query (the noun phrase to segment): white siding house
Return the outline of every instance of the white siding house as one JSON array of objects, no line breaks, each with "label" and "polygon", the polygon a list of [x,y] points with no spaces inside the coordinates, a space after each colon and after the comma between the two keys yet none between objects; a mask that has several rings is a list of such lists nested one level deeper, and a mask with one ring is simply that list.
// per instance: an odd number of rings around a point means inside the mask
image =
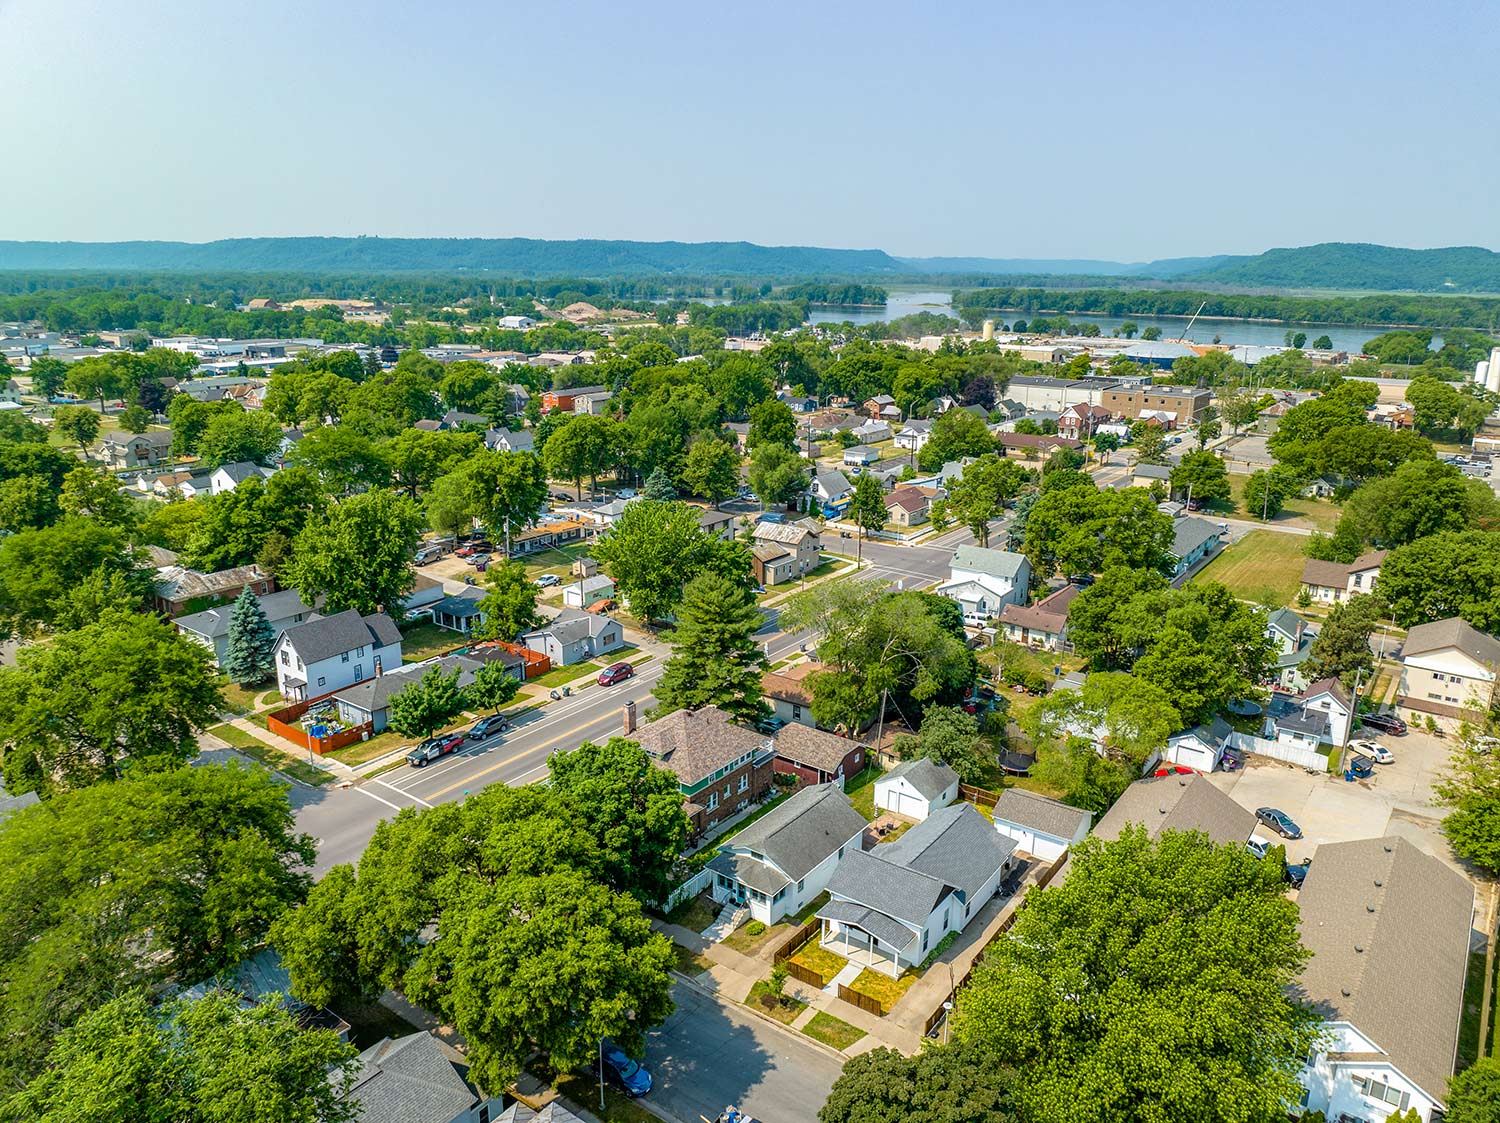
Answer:
[{"label": "white siding house", "polygon": [[1001,793],[993,812],[993,822],[997,832],[1015,843],[1017,849],[1045,861],[1054,861],[1085,838],[1092,822],[1092,813],[1018,788],[1008,788]]},{"label": "white siding house", "polygon": [[934,591],[960,604],[966,624],[981,624],[1000,615],[1007,604],[1024,605],[1029,602],[1030,563],[1025,555],[964,544],[956,550],[950,563],[949,580]]},{"label": "white siding house", "polygon": [[301,701],[328,694],[400,666],[402,661],[401,635],[393,621],[383,613],[364,617],[354,610],[347,611],[296,625],[283,632],[273,651],[278,687],[283,697],[293,701]]},{"label": "white siding house", "polygon": [[952,768],[924,757],[897,765],[875,781],[874,805],[878,808],[921,821],[926,819],[933,811],[951,804],[958,796],[959,778]]}]

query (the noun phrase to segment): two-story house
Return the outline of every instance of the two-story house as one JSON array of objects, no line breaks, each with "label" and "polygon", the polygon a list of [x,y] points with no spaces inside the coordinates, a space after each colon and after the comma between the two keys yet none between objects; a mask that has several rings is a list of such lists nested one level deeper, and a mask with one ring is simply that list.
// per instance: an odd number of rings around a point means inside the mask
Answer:
[{"label": "two-story house", "polygon": [[775,750],[771,739],[753,729],[734,723],[730,715],[711,704],[695,710],[679,710],[637,727],[634,703],[625,705],[622,736],[638,742],[655,764],[676,776],[684,801],[684,810],[696,835],[765,798],[773,781]]},{"label": "two-story house", "polygon": [[1030,562],[1023,554],[963,544],[955,551],[950,563],[949,580],[934,591],[959,603],[966,623],[978,625],[998,616],[1007,604],[1026,605],[1029,601],[1029,585],[1031,574]]},{"label": "two-story house", "polygon": [[156,567],[154,605],[157,612],[169,617],[176,617],[189,611],[232,601],[248,587],[257,596],[273,592],[276,587],[275,579],[258,566],[252,565],[205,573],[173,563]]},{"label": "two-story house", "polygon": [[1346,744],[1352,728],[1355,707],[1353,699],[1336,678],[1326,678],[1310,685],[1304,694],[1290,697],[1280,693],[1274,693],[1266,711],[1265,736],[1280,743],[1313,751],[1322,751],[1320,746],[1339,748]]},{"label": "two-story house", "polygon": [[154,430],[141,434],[134,434],[118,430],[103,434],[100,445],[103,458],[107,466],[113,469],[126,469],[151,466],[170,455],[172,434],[164,430]]},{"label": "two-story house", "polygon": [[1071,650],[1071,645],[1066,638],[1068,615],[1071,603],[1081,590],[1075,585],[1069,584],[1030,606],[1008,603],[1002,608],[1000,618],[1004,637],[1009,642],[1056,652]]},{"label": "two-story house", "polygon": [[534,434],[529,430],[520,430],[512,431],[505,428],[486,429],[484,437],[485,447],[492,451],[512,452],[535,451]]},{"label": "two-story house", "polygon": [[787,559],[776,569],[773,580],[762,581],[767,585],[803,576],[817,568],[821,559],[821,535],[818,530],[800,523],[781,523],[761,521],[751,530],[755,551],[775,549],[780,552],[773,557],[768,552],[763,560]]},{"label": "two-story house", "polygon": [[808,661],[777,671],[767,671],[762,678],[762,699],[772,709],[772,717],[786,723],[795,723],[811,726],[816,725],[812,713],[812,692],[807,680],[809,675],[823,669],[820,663]]},{"label": "two-story house", "polygon": [[715,901],[749,909],[750,917],[768,925],[798,912],[823,891],[846,853],[860,851],[867,823],[838,785],[818,784],[803,787],[721,846],[709,865],[714,875],[711,894]]},{"label": "two-story house", "polygon": [[1076,440],[1088,440],[1094,435],[1097,426],[1110,420],[1112,415],[1108,409],[1102,406],[1086,403],[1075,403],[1064,409],[1058,419],[1058,431],[1059,435]]},{"label": "two-story house", "polygon": [[826,517],[835,517],[843,513],[852,499],[854,492],[854,487],[843,473],[833,470],[824,469],[816,472],[808,491],[809,496],[818,503]]},{"label": "two-story house", "polygon": [[933,421],[925,419],[908,421],[895,435],[895,444],[897,448],[913,452],[920,451],[930,438]]},{"label": "two-story house", "polygon": [[1312,644],[1317,635],[1317,629],[1296,613],[1286,608],[1280,608],[1268,614],[1266,635],[1273,641],[1275,662],[1273,672],[1277,685],[1295,693],[1310,685],[1301,667],[1310,655]]},{"label": "two-story house", "polygon": [[1410,630],[1402,647],[1402,669],[1398,706],[1426,715],[1456,720],[1464,719],[1468,710],[1489,708],[1493,699],[1497,672],[1500,668],[1500,640],[1480,631],[1457,616],[1416,626]]},{"label": "two-story house", "polygon": [[[212,651],[214,665],[221,665],[228,652],[229,623],[233,608],[232,603],[217,606],[195,613],[178,617],[173,621],[180,634]],[[306,604],[296,590],[281,590],[256,597],[275,635],[289,628],[317,616],[314,608]]]},{"label": "two-story house", "polygon": [[349,610],[299,624],[284,631],[273,650],[278,687],[283,697],[292,701],[304,701],[335,692],[362,680],[383,674],[386,669],[400,667],[402,660],[402,638],[394,622],[384,612],[362,617],[357,610]]},{"label": "two-story house", "polygon": [[1370,551],[1348,564],[1311,559],[1305,563],[1301,579],[1302,589],[1315,601],[1327,604],[1339,603],[1359,594],[1373,592],[1387,551]]}]

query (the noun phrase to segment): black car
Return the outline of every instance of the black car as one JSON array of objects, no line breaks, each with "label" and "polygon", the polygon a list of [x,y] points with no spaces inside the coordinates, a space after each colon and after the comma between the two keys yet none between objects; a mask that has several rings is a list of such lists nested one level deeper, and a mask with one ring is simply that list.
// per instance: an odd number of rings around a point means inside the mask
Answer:
[{"label": "black car", "polygon": [[1408,731],[1406,723],[1400,718],[1393,714],[1368,713],[1359,715],[1362,725],[1386,733],[1399,736],[1405,735]]},{"label": "black car", "polygon": [[1312,863],[1312,859],[1306,859],[1302,862],[1297,864],[1287,863],[1284,867],[1284,880],[1295,889],[1301,889]]},{"label": "black car", "polygon": [[1285,813],[1275,808],[1264,807],[1257,809],[1255,814],[1258,821],[1262,823],[1278,834],[1289,839],[1299,839],[1303,836],[1300,827]]},{"label": "black car", "polygon": [[495,734],[509,731],[509,721],[507,717],[498,714],[481,718],[471,729],[468,734],[469,740],[483,740]]}]

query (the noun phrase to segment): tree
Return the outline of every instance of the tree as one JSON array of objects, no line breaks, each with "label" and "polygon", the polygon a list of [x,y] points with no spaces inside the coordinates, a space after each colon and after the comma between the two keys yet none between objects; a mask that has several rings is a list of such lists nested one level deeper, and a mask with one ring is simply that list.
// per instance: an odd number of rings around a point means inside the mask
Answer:
[{"label": "tree", "polygon": [[307,468],[315,472],[325,493],[343,496],[366,489],[380,487],[389,482],[389,467],[381,452],[369,438],[346,425],[317,428],[307,433],[289,451],[288,460],[291,464]]},{"label": "tree", "polygon": [[1141,594],[1164,592],[1169,584],[1160,572],[1116,566],[1105,569],[1093,584],[1082,590],[1068,606],[1068,633],[1077,654],[1088,660],[1095,670],[1118,669],[1129,665],[1137,645],[1145,640],[1131,611]]},{"label": "tree", "polygon": [[787,504],[808,486],[807,464],[800,454],[779,444],[767,442],[756,447],[749,457],[748,474],[749,485],[765,508]]},{"label": "tree", "polygon": [[[649,500],[661,502],[670,502],[678,499],[678,493],[671,479],[662,466],[658,465],[650,474],[646,480],[641,492],[642,497]],[[752,460],[752,485],[753,481],[753,458]]]},{"label": "tree", "polygon": [[228,627],[227,648],[221,669],[232,681],[242,684],[258,683],[268,678],[274,668],[273,653],[277,637],[255,592],[247,585],[236,600],[231,611]]},{"label": "tree", "polygon": [[924,712],[917,735],[901,734],[895,741],[896,753],[904,760],[927,758],[951,767],[965,784],[978,784],[993,764],[993,754],[979,737],[978,724],[973,717],[957,707],[932,706]]},{"label": "tree", "polygon": [[1280,866],[1257,859],[1238,843],[1215,847],[1204,834],[1167,832],[1154,841],[1137,825],[1110,843],[1093,836],[1075,849],[1067,881],[1032,896],[1012,927],[993,943],[960,996],[953,1027],[954,1038],[1017,1072],[1016,1098],[1022,1115],[1035,1123],[1089,1119],[1193,1123],[1205,1119],[1275,1120],[1297,1096],[1299,1073],[1319,1034],[1317,1015],[1291,995],[1308,954],[1299,942],[1297,906],[1285,897]]},{"label": "tree", "polygon": [[302,1029],[295,1014],[274,997],[246,1009],[237,993],[214,989],[200,999],[177,999],[153,1008],[146,994],[136,989],[103,1003],[61,1034],[48,1055],[46,1070],[0,1108],[10,1117],[57,1123],[80,1119],[188,1123],[335,1123],[357,1119],[358,1105],[350,1094],[358,1073],[357,1050],[329,1029]]},{"label": "tree", "polygon": [[1332,539],[1332,550],[1341,561],[1350,561],[1369,548],[1393,548],[1440,533],[1500,526],[1500,504],[1486,482],[1466,479],[1455,466],[1429,459],[1410,461],[1399,466],[1389,475],[1365,483],[1348,499]]},{"label": "tree", "polygon": [[1208,443],[1218,438],[1222,432],[1222,423],[1218,412],[1214,407],[1210,406],[1204,409],[1198,421],[1196,430],[1198,451],[1202,451]]},{"label": "tree", "polygon": [[456,668],[447,674],[440,665],[434,665],[417,680],[412,681],[389,699],[388,718],[390,726],[405,736],[428,738],[440,727],[462,711],[465,703],[464,691],[459,686],[460,670]]},{"label": "tree", "polygon": [[1222,419],[1229,424],[1234,435],[1238,435],[1241,428],[1252,423],[1259,414],[1261,408],[1259,398],[1249,389],[1238,383],[1232,383],[1222,388],[1218,394],[1219,409]]},{"label": "tree", "polygon": [[753,406],[750,411],[750,422],[745,447],[752,451],[764,444],[776,444],[795,452],[797,445],[797,430],[795,414],[784,402],[772,399]]},{"label": "tree", "polygon": [[159,618],[111,610],[101,619],[73,631],[58,634],[50,642],[25,646],[17,653],[16,666],[0,669],[0,743],[7,787],[13,792],[36,791],[47,794],[120,778],[124,764],[141,771],[175,766],[197,755],[197,732],[212,723],[223,703],[208,652]]},{"label": "tree", "polygon": [[706,439],[695,442],[689,449],[681,480],[691,493],[709,500],[715,507],[723,500],[735,494],[739,486],[739,455],[733,446],[723,441]]},{"label": "tree", "polygon": [[960,1045],[929,1045],[911,1058],[884,1046],[853,1057],[845,1064],[818,1116],[820,1123],[1008,1123],[1015,1119],[1010,1090],[1015,1078],[1011,1072],[986,1063],[987,1059]]},{"label": "tree", "polygon": [[950,409],[941,414],[933,423],[927,442],[918,453],[918,464],[924,472],[938,471],[944,463],[970,456],[981,456],[994,450],[995,443],[983,420],[967,409]]},{"label": "tree", "polygon": [[543,453],[543,461],[549,474],[555,478],[570,479],[581,492],[581,480],[586,476],[590,478],[590,495],[597,489],[597,476],[618,458],[619,444],[618,423],[608,418],[590,415],[575,415],[559,426],[547,439]]},{"label": "tree", "polygon": [[969,530],[981,547],[989,545],[989,523],[1003,512],[1005,502],[1019,494],[1027,479],[1027,472],[1014,462],[993,454],[986,454],[967,466],[958,480],[950,485],[946,513]]},{"label": "tree", "polygon": [[1324,334],[1318,337],[1313,341],[1312,348],[1315,350],[1330,350],[1334,347],[1330,335]]},{"label": "tree", "polygon": [[745,720],[757,718],[761,713],[761,676],[769,663],[754,636],[763,623],[759,609],[749,591],[714,573],[702,573],[686,584],[677,613],[677,626],[667,635],[673,649],[655,689],[660,713],[712,704]]},{"label": "tree", "polygon": [[648,621],[662,619],[671,614],[681,599],[684,584],[707,569],[748,584],[748,552],[741,542],[719,542],[702,531],[698,510],[681,503],[661,503],[641,499],[628,505],[612,527],[596,541],[593,554],[633,613]]},{"label": "tree", "polygon": [[118,418],[120,428],[124,431],[134,434],[142,434],[148,430],[151,422],[151,416],[149,412],[139,405],[131,405],[121,412]]},{"label": "tree", "polygon": [[1442,820],[1441,829],[1456,853],[1493,874],[1500,873],[1500,758],[1490,750],[1492,723],[1488,715],[1475,715],[1476,721],[1466,723],[1458,744],[1450,756],[1448,770],[1434,786],[1438,802],[1453,810]]},{"label": "tree", "polygon": [[247,462],[263,465],[269,465],[279,452],[283,437],[282,429],[273,417],[263,411],[246,411],[222,412],[208,423],[199,441],[197,450],[203,467],[211,469],[228,463]]},{"label": "tree", "polygon": [[1161,329],[1155,325],[1147,327],[1141,331],[1141,338],[1145,341],[1154,341],[1160,339],[1161,335]]},{"label": "tree", "polygon": [[464,692],[465,704],[472,709],[487,710],[496,713],[516,697],[521,683],[502,663],[487,660],[474,674],[474,678]]},{"label": "tree", "polygon": [[395,987],[464,1035],[473,1080],[483,1088],[505,1088],[535,1050],[543,1050],[560,1070],[583,1064],[596,1054],[600,1038],[608,1036],[628,1053],[643,1049],[645,1033],[674,1009],[669,993],[675,959],[669,940],[653,932],[634,897],[614,892],[598,879],[603,862],[596,843],[578,819],[578,811],[544,788],[496,785],[456,802],[381,822],[355,870],[339,866],[314,887],[305,906],[282,917],[271,937],[291,975],[293,994],[315,1005]]},{"label": "tree", "polygon": [[1085,730],[1097,737],[1111,756],[1122,759],[1139,771],[1152,754],[1165,749],[1168,737],[1184,728],[1182,719],[1170,696],[1158,687],[1125,673],[1098,672],[1090,674],[1080,690],[1055,690],[1026,713],[1021,725],[1034,741],[1065,742],[1071,731]]},{"label": "tree", "polygon": [[60,360],[49,356],[42,356],[31,359],[30,372],[33,388],[37,395],[49,400],[57,396],[62,389],[66,380],[68,369],[67,364]]},{"label": "tree", "polygon": [[478,638],[514,641],[520,634],[537,626],[542,620],[536,609],[539,588],[527,575],[525,567],[520,561],[508,560],[500,563],[492,563],[485,577],[487,591],[478,606],[484,618],[474,633]]},{"label": "tree", "polygon": [[138,507],[122,492],[119,481],[111,472],[88,466],[80,466],[67,473],[58,500],[59,508],[64,515],[87,517],[99,523],[127,530],[133,530],[139,517]]},{"label": "tree", "polygon": [[1301,481],[1285,469],[1277,467],[1252,472],[1246,482],[1243,498],[1246,513],[1254,517],[1267,520],[1279,514],[1287,500],[1296,496],[1301,489]]},{"label": "tree", "polygon": [[860,476],[856,484],[854,493],[847,512],[860,529],[860,545],[869,531],[880,529],[886,521],[886,511],[884,493],[879,483],[871,476],[866,474]]},{"label": "tree", "polygon": [[665,901],[673,883],[676,864],[686,844],[689,827],[678,786],[673,775],[657,766],[638,744],[622,738],[611,738],[603,747],[588,741],[572,752],[555,752],[549,759],[550,787],[578,818],[579,825],[597,844],[604,881],[613,889],[646,902]]},{"label": "tree", "polygon": [[[1404,627],[1457,615],[1486,633],[1500,630],[1500,533],[1472,531],[1438,533],[1390,551],[1381,568],[1379,591],[1397,625]],[[4,557],[5,547],[0,544],[0,562]]]},{"label": "tree", "polygon": [[256,562],[271,536],[278,534],[290,542],[309,522],[319,522],[328,502],[318,477],[306,467],[293,467],[280,470],[266,480],[252,475],[232,490],[177,506],[199,511],[199,517],[189,529],[188,541],[180,548],[185,563],[209,572]]},{"label": "tree", "polygon": [[53,417],[53,429],[73,442],[82,454],[97,439],[101,426],[100,415],[91,408],[84,406],[63,405],[56,408]]},{"label": "tree", "polygon": [[1097,818],[1103,815],[1129,786],[1137,773],[1118,759],[1102,756],[1091,742],[1082,737],[1068,735],[1060,746],[1040,745],[1032,775],[1042,783],[1062,793],[1063,802],[1090,811]]},{"label": "tree", "polygon": [[436,479],[459,467],[483,446],[481,433],[466,431],[444,431],[432,432],[408,428],[379,446],[379,452],[388,466],[392,484],[415,500],[421,491],[430,487]]},{"label": "tree", "polygon": [[85,789],[10,816],[0,828],[0,1075],[9,1090],[42,1071],[49,1046],[58,1032],[128,988],[192,983],[232,967],[262,945],[271,921],[305,894],[316,849],[312,838],[297,834],[283,783],[266,770],[230,764],[137,773],[118,783]]},{"label": "tree", "polygon": [[475,453],[460,470],[473,503],[473,514],[493,530],[503,528],[506,553],[510,553],[512,533],[535,523],[547,497],[547,476],[538,457],[530,452],[492,452]]},{"label": "tree", "polygon": [[1346,688],[1352,689],[1360,674],[1368,675],[1374,671],[1375,659],[1370,644],[1371,635],[1384,614],[1384,604],[1378,595],[1358,595],[1335,605],[1325,619],[1311,646],[1304,673],[1311,682],[1330,677],[1338,678]]},{"label": "tree", "polygon": [[1094,451],[1099,457],[1101,463],[1107,463],[1110,454],[1121,447],[1120,438],[1113,433],[1096,433],[1092,440]]},{"label": "tree", "polygon": [[1045,491],[1031,508],[1025,526],[1023,549],[1039,579],[1056,573],[1071,574],[1096,573],[1113,566],[1171,571],[1170,549],[1173,536],[1172,519],[1158,510],[1154,499],[1145,489],[1099,490],[1088,486]]},{"label": "tree", "polygon": [[144,582],[144,575],[137,573],[122,530],[87,518],[67,517],[50,526],[22,531],[0,539],[0,626],[9,633],[30,636],[56,620],[61,604],[58,592],[73,587],[97,570],[118,573]]},{"label": "tree", "polygon": [[326,595],[329,614],[355,608],[364,616],[383,610],[399,616],[401,603],[415,581],[409,562],[423,529],[422,513],[411,499],[379,490],[349,498],[331,508],[323,522],[306,524],[295,539],[295,556],[287,569],[286,580],[301,593],[306,604],[319,595]]},{"label": "tree", "polygon": [[1231,489],[1227,469],[1223,460],[1213,452],[1201,450],[1184,455],[1178,465],[1171,470],[1170,483],[1173,491],[1190,496],[1192,501],[1205,503],[1229,500]]},{"label": "tree", "polygon": [[1159,424],[1153,421],[1138,421],[1132,427],[1131,434],[1132,442],[1136,450],[1136,464],[1166,464],[1167,454],[1167,439],[1165,429]]},{"label": "tree", "polygon": [[1500,1058],[1486,1055],[1449,1079],[1445,1123],[1497,1123],[1500,1119]]},{"label": "tree", "polygon": [[1132,320],[1124,320],[1119,327],[1119,332],[1125,339],[1133,339],[1140,329],[1138,323]]}]

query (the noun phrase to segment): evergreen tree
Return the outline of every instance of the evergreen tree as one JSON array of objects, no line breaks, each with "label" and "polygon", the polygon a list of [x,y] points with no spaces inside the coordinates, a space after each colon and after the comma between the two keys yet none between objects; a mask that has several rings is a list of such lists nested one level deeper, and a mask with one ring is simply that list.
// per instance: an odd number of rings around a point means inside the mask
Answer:
[{"label": "evergreen tree", "polygon": [[670,636],[673,652],[655,689],[662,713],[712,704],[743,718],[754,718],[761,712],[761,676],[768,663],[753,635],[763,623],[751,594],[719,575],[708,571],[685,585],[682,602],[677,611],[678,625]]},{"label": "evergreen tree", "polygon": [[645,482],[642,494],[645,499],[666,502],[670,502],[678,499],[678,494],[670,476],[662,465],[658,465],[651,473]]},{"label": "evergreen tree", "polygon": [[226,655],[221,668],[235,683],[252,683],[264,681],[272,672],[276,635],[256,595],[247,585],[233,605],[229,623]]}]

